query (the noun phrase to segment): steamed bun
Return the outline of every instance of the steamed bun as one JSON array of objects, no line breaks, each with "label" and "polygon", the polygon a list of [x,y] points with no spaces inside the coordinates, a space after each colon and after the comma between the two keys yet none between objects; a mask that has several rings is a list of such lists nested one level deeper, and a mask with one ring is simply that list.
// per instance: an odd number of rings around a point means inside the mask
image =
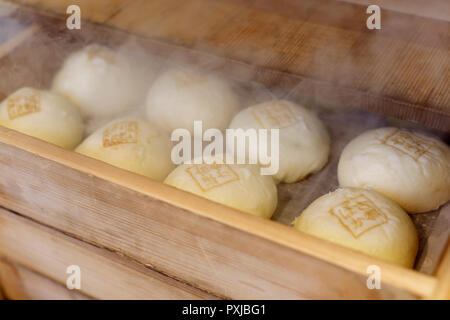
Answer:
[{"label": "steamed bun", "polygon": [[76,152],[108,163],[120,168],[143,175],[158,181],[163,181],[166,176],[174,169],[175,165],[172,163],[170,155],[171,151],[171,144],[169,136],[164,132],[157,130],[152,127],[145,121],[137,118],[128,117],[112,121],[99,129],[87,138],[76,148]]},{"label": "steamed bun", "polygon": [[184,67],[175,67],[167,71],[155,80],[148,93],[146,102],[147,110],[147,114],[149,121],[170,132],[176,129],[181,128],[187,129],[193,134],[194,121],[202,120],[203,130],[211,128],[223,130],[227,127],[232,117],[240,109],[240,103],[238,97],[226,81],[212,74],[203,73],[192,68]]},{"label": "steamed bun", "polygon": [[[243,110],[236,115],[231,122],[230,129],[279,129],[279,171],[273,176],[276,180],[288,183],[296,182],[302,179],[308,175],[316,172],[323,168],[327,162],[330,150],[330,138],[324,125],[316,115],[302,106],[286,100],[274,100],[252,106]],[[254,152],[258,152],[258,144],[253,144],[248,147],[247,151]],[[269,138],[268,145],[270,145]]]},{"label": "steamed bun", "polygon": [[83,124],[81,116],[77,107],[61,95],[49,91],[45,91],[32,88],[22,88],[12,94],[0,104],[0,125],[10,128],[46,141],[67,149],[72,149],[76,147],[82,139],[83,133]]},{"label": "steamed bun", "polygon": [[55,77],[53,83],[53,90],[63,94],[79,107],[84,117],[106,117],[120,114],[138,105],[144,101],[146,93],[154,76],[150,64],[144,66],[142,62],[121,52],[96,44],[92,44],[69,56]]},{"label": "steamed bun", "polygon": [[372,190],[349,188],[342,188],[318,198],[303,211],[294,221],[294,227],[299,230],[312,235],[370,255],[388,261],[407,267],[413,267],[418,247],[418,238],[416,229],[406,212],[393,201]]},{"label": "steamed bun", "polygon": [[387,127],[365,132],[350,142],[343,151],[340,158],[338,168],[338,178],[340,186],[347,187],[372,188],[395,201],[410,213],[417,213],[435,210],[440,206],[450,200],[450,149],[446,144],[436,139],[406,130],[399,129],[392,127]]},{"label": "steamed bun", "polygon": [[184,164],[177,167],[174,171],[169,174],[164,183],[195,194],[242,211],[265,218],[270,218],[276,209],[277,203],[277,190],[273,179],[269,176],[260,175],[260,166],[254,165],[204,164]]}]

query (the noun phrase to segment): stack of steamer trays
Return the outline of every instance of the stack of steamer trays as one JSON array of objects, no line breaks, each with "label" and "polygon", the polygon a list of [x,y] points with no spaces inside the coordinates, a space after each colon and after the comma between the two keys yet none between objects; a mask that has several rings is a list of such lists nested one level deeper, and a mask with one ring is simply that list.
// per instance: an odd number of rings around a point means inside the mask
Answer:
[{"label": "stack of steamer trays", "polygon": [[[389,126],[404,127],[448,142],[449,81],[441,73],[427,74],[427,69],[420,69],[415,83],[405,60],[415,63],[408,50],[439,61],[432,67],[449,65],[449,57],[444,44],[436,39],[448,39],[448,23],[437,19],[413,16],[386,10],[392,29],[373,37],[365,27],[365,14],[350,23],[345,17],[359,17],[360,5],[327,1],[334,9],[320,10],[321,4],[288,2],[291,9],[278,9],[271,1],[245,6],[236,1],[219,2],[201,0],[186,4],[169,19],[162,19],[167,1],[153,1],[148,8],[117,0],[87,7],[81,30],[68,30],[61,14],[65,11],[64,2],[42,1],[29,7],[27,1],[0,2],[0,100],[22,87],[49,89],[55,75],[69,55],[93,43],[138,53],[140,58],[157,60],[161,70],[172,64],[189,65],[216,74],[230,82],[246,107],[275,98],[293,101],[314,111],[325,125],[331,138],[330,159],[323,169],[299,182],[278,184],[278,206],[271,219],[263,219],[208,200],[4,127],[0,128],[0,295],[10,298],[58,298],[81,299],[95,298],[178,299],[290,299],[313,298],[398,299],[449,298],[450,252],[448,245],[450,210],[448,202],[433,212],[409,215],[418,231],[419,247],[414,268],[408,269],[297,231],[291,225],[292,221],[317,198],[338,188],[337,165],[342,151],[348,142],[367,130]],[[350,68],[329,76],[325,69],[337,67],[323,65],[314,75],[301,60],[308,61],[316,50],[324,61],[346,62],[344,46],[356,55]],[[80,290],[67,290],[66,283],[70,266],[80,266],[83,282]],[[381,289],[370,289],[367,284],[368,266],[381,267]],[[305,28],[311,28],[315,41],[304,37],[307,47],[282,42],[297,38],[293,28],[297,25],[309,37]],[[357,72],[372,72],[372,77],[391,84],[368,90],[369,81],[358,82]],[[191,31],[186,26],[198,8],[204,8],[204,26],[195,23]],[[369,49],[356,40],[367,37],[378,43],[378,54],[368,53]],[[395,69],[388,81],[374,68],[367,67],[371,62],[384,70]],[[407,27],[411,20],[423,27],[414,37]],[[421,85],[429,91],[428,100],[422,100]],[[246,23],[231,18],[246,12]],[[291,35],[282,27],[284,23],[291,26]],[[144,12],[154,16],[144,20]],[[280,46],[288,50],[284,57]],[[221,28],[211,21],[223,23]],[[271,21],[270,28],[263,21]]]}]

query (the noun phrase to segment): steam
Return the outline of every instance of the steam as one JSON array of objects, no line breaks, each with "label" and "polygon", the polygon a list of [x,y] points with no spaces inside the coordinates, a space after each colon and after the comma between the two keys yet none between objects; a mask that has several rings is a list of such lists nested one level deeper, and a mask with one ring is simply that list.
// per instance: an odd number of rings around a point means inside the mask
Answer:
[{"label": "steam", "polygon": [[[361,83],[367,94],[377,94],[391,83],[379,83],[376,67],[389,66],[397,55],[406,57],[410,51],[418,54],[415,62],[420,68],[415,72],[427,72],[434,78],[444,83],[447,70],[441,66],[441,61],[429,59],[427,48],[439,43],[448,45],[447,30],[438,30],[432,39],[417,39],[418,45],[409,45],[406,38],[402,52],[392,49],[380,53],[380,44],[392,42],[400,37],[389,30],[402,30],[392,16],[382,14],[382,37],[367,34],[361,47],[354,47],[360,36],[359,31],[349,29],[344,33],[337,33],[331,23],[325,27],[306,19],[310,11],[300,12],[300,5],[294,1],[287,3],[274,1],[281,13],[279,17],[257,22],[260,29],[253,29],[252,22],[256,21],[246,6],[242,5],[235,20],[241,29],[229,25],[228,33],[239,34],[239,42],[222,44],[218,39],[215,47],[206,47],[205,42],[206,33],[201,29],[202,23],[194,24],[198,35],[189,39],[189,47],[154,39],[145,39],[118,30],[83,22],[81,31],[68,31],[63,20],[34,18],[30,20],[42,25],[41,32],[29,38],[0,62],[0,100],[21,87],[28,86],[43,89],[50,89],[53,76],[70,54],[92,43],[99,43],[116,49],[156,76],[171,66],[180,65],[193,66],[207,72],[212,72],[228,79],[240,97],[244,107],[275,99],[284,99],[299,103],[334,121],[338,113],[349,112],[350,108],[364,103],[360,96],[352,94],[352,85]],[[264,31],[271,32],[284,25],[286,20],[295,15],[301,16],[303,20],[297,23],[298,29],[287,30],[294,35],[306,26],[312,35],[326,34],[329,38],[312,37],[309,41],[320,42],[314,52],[306,52],[296,57],[298,64],[309,71],[308,78],[300,74],[289,75],[281,69],[293,63],[291,54],[307,39],[298,38],[299,43],[287,43],[282,39],[265,39]],[[30,25],[23,22],[23,12],[18,12],[12,7],[0,4],[0,44],[12,37]],[[195,16],[200,21],[210,19],[208,9],[221,10],[220,2],[210,1],[206,10],[198,1],[191,10],[191,18]],[[340,85],[346,85],[349,93],[344,96],[336,94],[332,87],[326,85],[317,79],[324,79]],[[113,119],[100,118],[88,120],[86,135]],[[187,26],[185,20],[174,30],[166,30],[161,26],[155,26],[159,35],[172,35]],[[370,56],[375,63],[371,66],[366,66],[364,74],[360,73],[362,60],[359,56]],[[144,100],[132,110],[123,115],[143,116]],[[253,4],[266,12],[273,9],[266,1]],[[424,15],[439,11],[436,7],[428,5]],[[236,60],[225,58],[229,53],[230,47],[234,48]],[[365,10],[361,10],[361,25],[365,29]],[[390,69],[392,80],[396,77],[396,66],[392,65]],[[381,117],[376,117],[376,125],[385,124]],[[253,56],[253,61],[242,61],[245,56]],[[388,1],[374,1],[370,4],[382,3],[382,8]],[[413,86],[417,91],[426,89],[417,85]],[[290,48],[291,52],[283,52],[280,48]],[[335,19],[349,19],[345,14]],[[435,0],[434,3],[442,3],[449,0]],[[446,59],[448,53],[444,51],[442,59]],[[403,122],[397,126],[411,125]],[[320,19],[318,12],[314,18]],[[442,133],[432,132],[442,137]],[[263,13],[264,18],[271,16]],[[444,90],[443,86],[435,90]],[[179,21],[172,21],[173,26]]]}]

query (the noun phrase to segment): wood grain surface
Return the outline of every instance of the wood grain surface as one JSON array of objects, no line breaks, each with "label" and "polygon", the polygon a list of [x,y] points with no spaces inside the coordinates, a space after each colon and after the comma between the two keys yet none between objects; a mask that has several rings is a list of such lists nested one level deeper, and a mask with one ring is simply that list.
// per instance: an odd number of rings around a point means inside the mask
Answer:
[{"label": "wood grain surface", "polygon": [[[81,287],[80,292],[92,297],[104,299],[208,299],[216,297],[177,281],[147,268],[143,265],[126,259],[104,249],[97,248],[31,221],[0,208],[0,255],[61,284],[65,285],[69,276],[66,272],[68,266],[75,265],[80,266],[81,274]],[[17,295],[32,293],[34,282],[28,284],[20,282],[20,274],[15,278],[8,277],[9,272],[15,273],[14,268],[5,268],[2,278],[3,288],[11,288]]]},{"label": "wood grain surface", "polygon": [[[238,299],[355,298],[409,298],[430,296],[435,287],[435,278],[391,264],[304,234],[284,225],[249,215],[132,173],[57,147],[25,135],[0,127],[0,203],[7,208],[87,242],[117,252],[174,278],[183,280],[194,286],[222,297]],[[373,264],[379,265],[383,270],[383,290],[368,290],[366,286],[366,267]]]},{"label": "wood grain surface", "polygon": [[[417,121],[427,126],[447,131],[450,126],[450,23],[448,19],[425,17],[412,14],[422,12],[429,3],[414,1],[412,6],[404,4],[388,5],[382,2],[382,30],[367,30],[366,25],[366,4],[326,0],[243,1],[233,0],[222,1],[210,0],[137,0],[133,1],[74,1],[80,5],[84,18],[136,34],[222,57],[238,63],[251,66],[254,71],[251,77],[266,84],[282,86],[321,102],[331,108],[350,107],[366,109],[408,120]],[[28,5],[43,12],[62,15],[67,5],[73,1],[39,0],[10,0],[10,2]],[[442,10],[434,10],[426,16],[436,17],[436,12],[443,14],[449,10],[446,5]],[[439,6],[449,3],[435,0],[432,5]]]},{"label": "wood grain surface", "polygon": [[450,242],[450,238],[447,242],[447,247],[443,258],[439,268],[436,273],[437,281],[435,289],[431,298],[434,299],[446,300],[450,300]]}]

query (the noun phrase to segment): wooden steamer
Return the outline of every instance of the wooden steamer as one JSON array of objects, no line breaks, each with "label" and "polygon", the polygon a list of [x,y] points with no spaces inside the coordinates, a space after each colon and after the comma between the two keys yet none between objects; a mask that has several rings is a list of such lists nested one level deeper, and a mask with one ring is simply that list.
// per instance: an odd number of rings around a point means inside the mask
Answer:
[{"label": "wooden steamer", "polygon": [[[448,224],[441,232],[433,231],[450,213],[449,204],[432,216],[431,230],[422,230],[421,251],[423,263],[414,270],[406,269],[301,233],[287,226],[295,206],[297,214],[313,199],[336,186],[336,164],[340,151],[347,141],[363,130],[385,124],[384,117],[368,112],[328,111],[346,105],[418,122],[430,128],[448,132],[450,115],[450,82],[438,68],[449,64],[448,45],[448,22],[432,17],[413,16],[387,9],[384,29],[373,36],[365,27],[365,7],[336,1],[287,1],[283,7],[270,0],[244,5],[237,1],[78,1],[85,19],[81,31],[68,31],[60,17],[72,1],[0,1],[0,10],[8,10],[0,24],[13,20],[23,23],[11,34],[0,36],[0,71],[8,76],[0,80],[0,98],[23,86],[47,87],[65,56],[86,43],[97,41],[115,46],[131,38],[156,55],[200,64],[243,83],[256,82],[286,90],[289,97],[322,106],[323,119],[335,139],[330,162],[324,172],[293,186],[279,186],[281,207],[271,222],[249,215],[5,128],[0,127],[0,293],[9,298],[130,299],[388,299],[449,299],[450,249],[448,245]],[[78,264],[82,272],[82,288],[78,291],[66,290],[67,268]],[[379,265],[382,271],[382,290],[369,290],[366,285],[368,265]],[[368,37],[378,45],[373,52],[367,42]],[[408,24],[422,26],[414,35]],[[416,226],[424,221],[415,217]],[[322,62],[313,59],[319,53]],[[330,73],[330,66],[340,69]],[[321,68],[310,67],[324,62]],[[429,59],[425,65],[420,57]]]}]

